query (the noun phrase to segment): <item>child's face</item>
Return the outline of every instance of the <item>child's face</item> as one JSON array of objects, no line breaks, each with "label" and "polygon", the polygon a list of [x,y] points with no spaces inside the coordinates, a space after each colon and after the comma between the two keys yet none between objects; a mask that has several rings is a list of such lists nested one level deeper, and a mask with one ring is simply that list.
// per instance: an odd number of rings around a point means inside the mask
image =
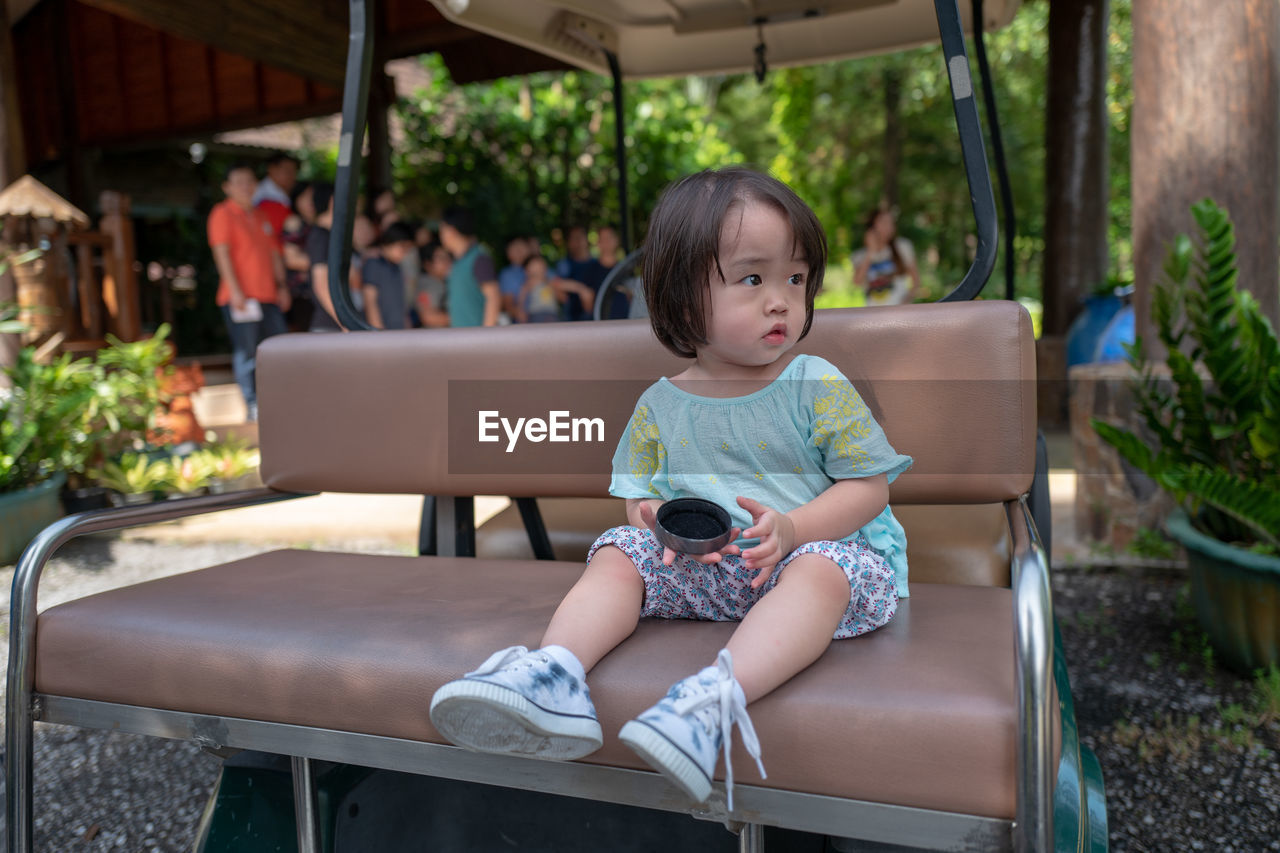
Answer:
[{"label": "child's face", "polygon": [[401,263],[410,250],[416,247],[412,241],[399,241],[387,244],[383,248],[383,256],[395,265]]},{"label": "child's face", "polygon": [[710,308],[706,323],[707,344],[697,348],[698,361],[705,369],[768,366],[796,345],[806,321],[806,282],[809,272],[807,259],[795,256],[794,235],[785,216],[770,205],[749,201],[745,206],[732,210],[722,226],[719,246],[720,262],[725,278],[721,281],[713,269],[710,284]]},{"label": "child's face", "polygon": [[527,280],[540,281],[546,276],[548,269],[546,262],[540,258],[530,259],[524,266]]}]

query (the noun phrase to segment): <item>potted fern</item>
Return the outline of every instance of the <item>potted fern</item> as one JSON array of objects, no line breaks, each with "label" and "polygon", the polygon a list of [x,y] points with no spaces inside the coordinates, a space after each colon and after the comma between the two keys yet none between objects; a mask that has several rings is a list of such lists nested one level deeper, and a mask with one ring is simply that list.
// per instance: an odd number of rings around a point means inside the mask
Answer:
[{"label": "potted fern", "polygon": [[1227,212],[1207,198],[1191,207],[1199,240],[1180,235],[1169,252],[1162,279],[1155,286],[1150,310],[1156,333],[1166,352],[1167,376],[1148,361],[1140,338],[1127,353],[1137,375],[1134,385],[1136,409],[1142,421],[1141,433],[1093,419],[1097,434],[1174,498],[1178,506],[1167,522],[1169,533],[1186,548],[1197,618],[1224,664],[1245,673],[1280,663],[1280,342],[1253,295],[1237,286],[1234,230]]}]

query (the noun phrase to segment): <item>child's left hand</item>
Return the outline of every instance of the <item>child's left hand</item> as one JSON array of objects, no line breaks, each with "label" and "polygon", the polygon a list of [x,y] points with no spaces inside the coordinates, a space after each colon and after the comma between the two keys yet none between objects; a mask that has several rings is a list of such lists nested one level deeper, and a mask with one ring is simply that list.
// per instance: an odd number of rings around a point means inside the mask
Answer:
[{"label": "child's left hand", "polygon": [[751,514],[753,526],[742,533],[744,537],[752,538],[759,537],[761,542],[741,553],[745,568],[760,571],[750,584],[753,589],[762,586],[769,578],[773,567],[790,553],[795,548],[795,527],[791,518],[750,498],[739,496],[736,502]]}]

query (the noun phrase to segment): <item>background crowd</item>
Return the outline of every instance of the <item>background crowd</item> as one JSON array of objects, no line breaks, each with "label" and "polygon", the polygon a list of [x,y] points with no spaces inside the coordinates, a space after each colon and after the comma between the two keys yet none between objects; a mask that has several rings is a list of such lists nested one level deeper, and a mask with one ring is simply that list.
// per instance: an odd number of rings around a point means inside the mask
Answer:
[{"label": "background crowd", "polygon": [[[590,226],[574,223],[549,235],[549,242],[532,232],[512,235],[505,241],[505,265],[501,268],[477,236],[474,217],[466,207],[450,207],[432,224],[405,219],[391,190],[375,190],[359,200],[352,233],[352,256],[347,281],[352,304],[370,326],[380,329],[492,326],[516,323],[592,320],[596,298],[607,275],[622,260],[619,231],[609,224],[596,227],[594,252]],[[226,199],[211,210],[207,233],[219,276],[218,302],[231,339],[234,371],[252,419],[256,419],[255,352],[262,340],[286,332],[335,332],[343,329],[329,295],[329,251],[334,214],[334,188],[331,183],[298,181],[299,160],[285,153],[271,158],[261,181],[251,166],[238,163],[227,168],[222,187]],[[627,292],[614,293],[611,316],[627,316]]]}]

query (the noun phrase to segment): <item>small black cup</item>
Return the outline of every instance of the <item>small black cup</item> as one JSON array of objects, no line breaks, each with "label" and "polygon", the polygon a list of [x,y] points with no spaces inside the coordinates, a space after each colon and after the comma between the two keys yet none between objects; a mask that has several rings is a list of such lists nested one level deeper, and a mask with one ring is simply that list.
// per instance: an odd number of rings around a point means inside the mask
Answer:
[{"label": "small black cup", "polygon": [[732,525],[729,513],[720,506],[712,502],[695,498],[684,498],[666,502],[657,510],[655,536],[662,545],[678,552],[690,554],[706,554],[718,551],[732,541]]}]

